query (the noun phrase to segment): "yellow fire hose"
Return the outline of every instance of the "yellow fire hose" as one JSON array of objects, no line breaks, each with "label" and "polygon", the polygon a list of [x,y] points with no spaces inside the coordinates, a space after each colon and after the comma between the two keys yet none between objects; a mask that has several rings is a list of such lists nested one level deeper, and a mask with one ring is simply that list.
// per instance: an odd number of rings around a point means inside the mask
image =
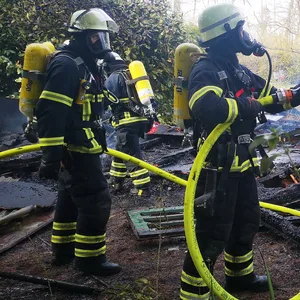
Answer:
[{"label": "yellow fire hose", "polygon": [[[144,161],[131,156],[119,151],[108,148],[107,154],[121,159],[127,161],[129,161],[142,167],[162,177],[180,185],[187,187],[189,182],[185,180],[172,174],[152,165]],[[42,148],[40,144],[34,144],[7,150],[0,152],[0,160],[6,158],[7,158],[25,153],[38,151]],[[289,214],[300,217],[300,212],[296,210],[285,207],[284,206],[276,205],[264,202],[260,202],[260,206],[264,208]],[[192,169],[191,173],[193,171],[193,167]],[[197,180],[194,181],[197,182]]]},{"label": "yellow fire hose", "polygon": [[[201,171],[204,165],[205,160],[211,149],[221,135],[230,125],[230,123],[224,123],[218,125],[211,133],[204,142],[199,151],[194,162],[188,178],[188,182],[186,189],[184,203],[184,226],[187,243],[188,248],[193,261],[196,268],[202,278],[211,291],[221,299],[232,300],[238,300],[234,296],[227,292],[215,279],[207,267],[200,251],[196,236],[194,220],[194,202],[197,183]],[[266,208],[287,213],[300,217],[300,211],[268,203],[260,202],[260,206]],[[290,300],[300,300],[300,293],[299,293]]]},{"label": "yellow fire hose", "polygon": [[[131,156],[126,154],[119,151],[108,148],[107,152],[105,151],[106,154],[119,158],[126,161],[129,161],[142,167],[147,169],[152,172],[157,174],[164,178],[174,182],[180,185],[185,186],[187,185],[187,181],[167,172],[144,161]],[[0,160],[6,158],[13,157],[11,156],[19,155],[24,153],[33,152],[37,151],[41,149],[41,145],[39,144],[31,144],[33,145],[28,145],[21,147],[8,150],[0,152]]]},{"label": "yellow fire hose", "polygon": [[[224,124],[219,124],[208,137],[202,146],[193,164],[189,177],[187,181],[167,172],[141,160],[116,150],[111,149],[109,148],[106,154],[117,157],[123,160],[132,162],[164,178],[186,187],[184,203],[184,225],[187,243],[190,253],[196,268],[202,278],[210,289],[213,289],[214,293],[221,299],[232,300],[237,299],[223,289],[223,288],[214,278],[207,267],[204,261],[199,248],[196,236],[194,222],[194,201],[197,182],[201,171],[204,165],[205,160],[212,147],[220,136],[231,123],[226,123]],[[0,152],[0,160],[25,153],[37,151],[41,149],[41,144],[34,144]],[[261,207],[290,214],[296,216],[300,217],[300,212],[296,210],[264,202],[260,202]],[[290,299],[291,300],[300,300],[300,293]]]}]

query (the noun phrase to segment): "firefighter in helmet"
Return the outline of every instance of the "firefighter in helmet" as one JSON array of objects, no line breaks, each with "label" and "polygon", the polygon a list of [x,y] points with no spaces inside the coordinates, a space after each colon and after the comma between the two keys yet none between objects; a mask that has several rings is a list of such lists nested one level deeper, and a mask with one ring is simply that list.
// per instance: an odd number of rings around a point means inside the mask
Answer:
[{"label": "firefighter in helmet", "polygon": [[[128,71],[128,66],[116,52],[111,52],[106,54],[104,61],[104,67],[108,77],[105,82],[106,88],[110,91],[120,100],[116,103],[111,102],[110,105],[112,113],[112,124],[115,128],[117,137],[116,150],[123,152],[137,158],[142,159],[142,155],[139,143],[139,138],[144,136],[145,133],[149,131],[153,124],[153,120],[137,113],[130,108],[136,105],[129,102],[131,101],[128,91],[131,87],[127,86],[126,81],[125,72]],[[140,167],[130,162],[125,162],[122,160],[117,158],[113,158],[110,173],[110,181],[115,191],[119,191],[123,189],[124,180],[128,171],[134,186],[130,191],[131,194],[136,196],[149,197],[150,193],[149,187],[150,183],[150,178],[148,170]]]},{"label": "firefighter in helmet", "polygon": [[105,54],[111,51],[110,47],[109,34],[118,30],[117,24],[102,10],[98,8],[75,11],[71,17],[68,30],[71,34],[70,41],[55,53],[48,65],[47,70],[45,87],[40,97],[36,111],[39,139],[42,146],[42,158],[38,174],[42,178],[59,178],[58,196],[53,225],[52,242],[54,258],[54,263],[61,265],[69,263],[75,258],[75,268],[87,274],[103,276],[115,274],[122,268],[117,264],[109,262],[106,256],[106,225],[109,218],[111,206],[111,200],[106,180],[102,172],[99,155],[105,150],[105,133],[102,128],[99,117],[102,113],[103,99],[102,78],[98,74],[96,60],[103,58]]},{"label": "firefighter in helmet", "polygon": [[[266,81],[238,62],[237,54],[262,56],[266,51],[262,46],[250,37],[243,27],[245,20],[240,11],[232,4],[225,3],[212,6],[203,10],[198,19],[198,24],[200,32],[199,41],[200,46],[206,49],[207,56],[199,59],[193,66],[188,82],[190,112],[196,124],[195,129],[195,135],[201,136],[200,127],[208,134],[219,124],[234,120],[229,130],[221,136],[208,156],[207,166],[214,170],[216,175],[216,184],[213,188],[214,193],[213,202],[214,209],[209,213],[205,210],[195,208],[196,224],[196,233],[199,247],[208,268],[212,269],[217,258],[224,249],[226,288],[229,292],[242,291],[246,290],[258,292],[268,290],[267,276],[256,276],[253,266],[253,252],[252,247],[254,237],[259,228],[260,212],[255,175],[258,165],[258,160],[255,153],[249,153],[249,146],[254,135],[254,129],[256,125],[256,119],[264,110],[270,113],[275,113],[300,105],[300,97],[299,92],[293,93],[289,90],[277,90],[274,86],[269,87]],[[208,288],[196,269],[189,253],[187,253],[182,270],[180,299],[207,299],[211,296]],[[284,104],[280,103],[273,104],[263,107],[256,99],[272,94],[281,94],[285,95]],[[199,179],[196,197],[201,195],[201,185]],[[211,172],[207,167],[206,176]]]}]

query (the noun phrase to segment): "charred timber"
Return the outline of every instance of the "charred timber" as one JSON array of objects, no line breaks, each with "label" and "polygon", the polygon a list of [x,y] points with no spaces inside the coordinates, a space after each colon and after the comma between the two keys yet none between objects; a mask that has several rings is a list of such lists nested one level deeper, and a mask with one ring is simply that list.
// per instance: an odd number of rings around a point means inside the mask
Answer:
[{"label": "charred timber", "polygon": [[90,287],[83,285],[70,282],[56,280],[47,278],[31,276],[32,275],[24,275],[15,273],[7,272],[1,272],[0,270],[0,277],[5,278],[17,280],[30,283],[43,285],[45,286],[59,288],[73,292],[89,294],[99,293],[103,292],[103,290],[98,288]]},{"label": "charred timber", "polygon": [[[292,219],[285,216],[280,215],[277,213],[269,210],[263,209],[261,209],[261,221],[263,225],[276,232],[294,241],[298,244],[300,245],[300,227],[295,226],[290,220]],[[297,219],[300,221],[299,217]]]}]

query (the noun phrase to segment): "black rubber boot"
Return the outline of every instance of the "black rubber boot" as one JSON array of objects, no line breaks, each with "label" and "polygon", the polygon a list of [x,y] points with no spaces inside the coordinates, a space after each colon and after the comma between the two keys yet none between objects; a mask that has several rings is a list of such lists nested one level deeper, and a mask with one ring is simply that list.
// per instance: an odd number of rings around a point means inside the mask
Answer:
[{"label": "black rubber boot", "polygon": [[74,255],[54,255],[53,260],[51,262],[52,265],[57,266],[62,266],[67,265],[73,262],[74,258]]},{"label": "black rubber boot", "polygon": [[74,250],[74,243],[70,243],[68,244],[52,244],[52,252],[53,258],[51,262],[51,264],[57,266],[61,266],[66,265],[72,263],[75,257]]},{"label": "black rubber boot", "polygon": [[246,282],[243,277],[232,277],[226,276],[226,282],[225,289],[229,292],[238,292],[242,291],[259,292],[265,292],[269,290],[267,276],[260,276],[254,275],[252,281],[250,282],[247,280]]},{"label": "black rubber boot", "polygon": [[120,272],[122,268],[118,264],[110,262],[105,258],[106,259],[94,258],[80,258],[76,257],[75,260],[75,269],[76,269],[88,275],[104,276],[108,276],[116,274]]}]

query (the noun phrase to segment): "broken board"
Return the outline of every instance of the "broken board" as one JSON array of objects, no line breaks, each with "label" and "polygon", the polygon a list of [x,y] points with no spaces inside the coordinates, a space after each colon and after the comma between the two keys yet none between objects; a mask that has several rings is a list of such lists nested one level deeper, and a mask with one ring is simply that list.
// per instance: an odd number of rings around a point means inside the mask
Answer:
[{"label": "broken board", "polygon": [[41,210],[34,213],[24,219],[20,222],[11,222],[5,226],[0,228],[0,254],[8,250],[30,236],[43,228],[53,222],[54,214],[54,206],[45,210]]}]

